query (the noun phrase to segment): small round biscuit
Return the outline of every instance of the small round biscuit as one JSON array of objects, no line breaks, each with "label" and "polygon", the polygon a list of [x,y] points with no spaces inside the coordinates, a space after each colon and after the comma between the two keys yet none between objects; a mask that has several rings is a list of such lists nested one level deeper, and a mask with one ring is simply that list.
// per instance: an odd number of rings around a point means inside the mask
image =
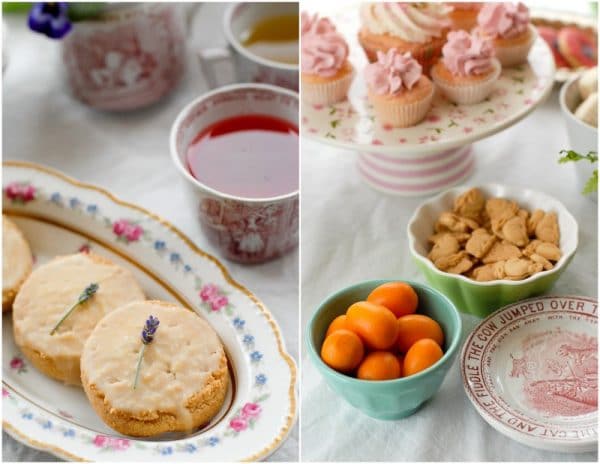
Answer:
[{"label": "small round biscuit", "polygon": [[[127,303],[145,299],[143,292],[131,272],[98,255],[80,253],[58,257],[34,270],[24,283],[13,304],[13,328],[15,341],[25,356],[40,370],[47,375],[68,384],[81,385],[80,359],[84,343],[98,322],[108,313]],[[78,299],[83,290],[92,283],[97,283],[99,287],[96,293],[89,299],[80,305],[65,319],[53,335],[49,334],[64,314]]]},{"label": "small round biscuit", "polygon": [[[217,334],[207,322],[192,311],[170,303],[158,301],[145,301],[128,304],[109,314],[100,321],[86,342],[81,359],[82,383],[87,396],[93,407],[105,423],[120,433],[132,436],[151,436],[167,432],[189,432],[209,422],[218,412],[223,405],[229,380],[226,355]],[[146,321],[151,315],[160,321],[152,342],[146,345],[141,364],[137,386],[134,390],[134,382],[140,351],[143,345],[141,334]]]},{"label": "small round biscuit", "polygon": [[19,289],[25,280],[31,272],[33,261],[32,254],[29,245],[21,231],[9,218],[4,215],[2,216],[3,228],[2,242],[3,250],[3,264],[2,279],[3,295],[2,306],[3,312],[11,309],[12,304]]}]

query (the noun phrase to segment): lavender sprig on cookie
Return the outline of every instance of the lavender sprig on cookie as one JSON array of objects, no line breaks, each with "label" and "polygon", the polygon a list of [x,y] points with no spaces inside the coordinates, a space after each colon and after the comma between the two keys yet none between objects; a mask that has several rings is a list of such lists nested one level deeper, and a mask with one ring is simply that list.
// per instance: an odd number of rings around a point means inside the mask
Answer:
[{"label": "lavender sprig on cookie", "polygon": [[50,332],[50,335],[54,335],[60,326],[64,321],[71,313],[81,305],[90,299],[97,291],[100,286],[96,283],[91,283],[85,288],[79,296],[77,300],[65,313]]},{"label": "lavender sprig on cookie", "polygon": [[144,353],[147,345],[151,343],[154,339],[154,336],[158,327],[160,323],[158,319],[151,315],[146,321],[143,329],[141,333],[141,338],[143,345],[139,355],[133,387],[133,389],[136,389],[138,381],[139,374]]}]

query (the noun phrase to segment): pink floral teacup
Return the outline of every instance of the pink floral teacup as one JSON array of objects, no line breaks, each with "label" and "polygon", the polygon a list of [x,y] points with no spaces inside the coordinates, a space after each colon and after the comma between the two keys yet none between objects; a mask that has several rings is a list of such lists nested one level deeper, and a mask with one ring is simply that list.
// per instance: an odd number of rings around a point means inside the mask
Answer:
[{"label": "pink floral teacup", "polygon": [[295,247],[298,242],[299,196],[297,185],[290,193],[270,198],[243,198],[218,191],[197,180],[188,170],[186,160],[186,151],[198,134],[212,124],[225,119],[245,114],[263,114],[279,118],[298,126],[299,99],[297,93],[274,86],[262,84],[237,84],[219,88],[196,99],[181,111],[172,127],[170,137],[170,148],[172,159],[185,181],[185,187],[198,215],[202,229],[211,243],[227,258],[241,263],[254,263],[263,262],[281,255]]}]

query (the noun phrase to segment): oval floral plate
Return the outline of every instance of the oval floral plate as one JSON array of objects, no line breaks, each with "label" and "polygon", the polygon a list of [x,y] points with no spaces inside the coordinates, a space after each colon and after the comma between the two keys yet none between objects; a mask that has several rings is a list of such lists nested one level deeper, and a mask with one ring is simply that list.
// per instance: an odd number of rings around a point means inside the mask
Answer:
[{"label": "oval floral plate", "polygon": [[259,460],[272,453],[285,439],[296,419],[296,366],[286,351],[279,327],[263,304],[245,288],[233,280],[219,261],[196,247],[191,240],[167,222],[137,206],[121,201],[106,191],[91,185],[83,184],[42,166],[18,162],[6,162],[3,166],[3,212],[17,223],[29,241],[37,264],[58,255],[91,250],[131,269],[149,297],[173,301],[195,310],[213,326],[223,342],[229,359],[231,383],[224,406],[214,419],[202,429],[191,434],[168,434],[149,439],[135,439],[118,434],[103,423],[90,406],[82,389],[63,385],[41,374],[23,357],[14,343],[10,313],[3,316],[3,428],[12,436],[30,446],[51,452],[62,458],[74,460],[167,461],[197,460],[210,461]]},{"label": "oval floral plate", "polygon": [[480,323],[469,336],[463,347],[461,355],[461,369],[465,391],[478,413],[494,428],[511,438],[527,445],[542,449],[566,452],[585,452],[597,449],[598,355],[597,329],[598,331],[597,300],[583,297],[556,297],[550,296],[525,300],[498,310]]},{"label": "oval floral plate", "polygon": [[[379,123],[375,117],[372,106],[368,101],[366,85],[363,75],[363,71],[368,62],[358,41],[359,17],[358,7],[349,7],[340,12],[337,6],[331,17],[337,28],[349,43],[350,51],[349,59],[355,67],[356,77],[350,89],[348,101],[327,106],[302,103],[301,110],[303,134],[320,141],[353,150],[395,154],[406,153],[421,154],[434,153],[465,145],[498,132],[519,121],[545,100],[553,86],[555,67],[551,51],[539,36],[529,54],[529,61],[521,66],[503,70],[492,95],[483,102],[475,105],[455,105],[436,92],[431,110],[420,124],[407,128],[393,128]],[[323,7],[319,6],[319,11],[325,13]]]}]

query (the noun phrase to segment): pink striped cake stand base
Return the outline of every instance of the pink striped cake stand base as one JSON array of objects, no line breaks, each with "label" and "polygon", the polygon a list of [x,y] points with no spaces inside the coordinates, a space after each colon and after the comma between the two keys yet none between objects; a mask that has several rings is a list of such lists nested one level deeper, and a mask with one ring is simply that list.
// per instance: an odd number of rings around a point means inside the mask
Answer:
[{"label": "pink striped cake stand base", "polygon": [[462,147],[446,150],[438,153],[416,157],[399,155],[393,156],[369,152],[360,152],[358,160],[358,169],[365,182],[375,189],[392,194],[406,196],[422,196],[432,194],[454,185],[459,184],[471,175],[474,169],[475,161],[471,144]]},{"label": "pink striped cake stand base", "polygon": [[537,39],[529,54],[528,61],[520,66],[503,69],[492,93],[485,101],[474,105],[455,105],[437,91],[430,111],[422,122],[410,128],[393,128],[380,123],[368,99],[362,72],[367,61],[357,39],[359,14],[354,7],[348,7],[342,12],[319,11],[330,16],[338,29],[349,42],[351,52],[349,58],[356,71],[356,77],[351,87],[346,101],[332,105],[315,105],[301,102],[302,136],[358,153],[358,171],[368,185],[383,192],[404,196],[422,196],[432,194],[462,182],[474,171],[476,154],[471,149],[471,143],[490,136],[511,126],[527,116],[548,97],[553,85],[555,67],[551,51],[541,37]]}]

